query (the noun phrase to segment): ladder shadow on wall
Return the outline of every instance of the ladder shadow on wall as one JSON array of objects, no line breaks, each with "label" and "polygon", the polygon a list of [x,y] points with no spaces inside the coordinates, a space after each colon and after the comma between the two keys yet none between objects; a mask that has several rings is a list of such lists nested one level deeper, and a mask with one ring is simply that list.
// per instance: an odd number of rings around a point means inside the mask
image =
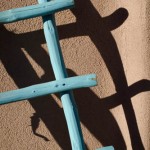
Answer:
[{"label": "ladder shadow on wall", "polygon": [[[116,29],[123,24],[128,17],[128,11],[124,8],[120,8],[107,17],[102,18],[99,13],[94,7],[91,1],[87,1],[83,0],[83,1],[76,0],[76,7],[72,11],[76,18],[76,23],[69,24],[64,26],[59,26],[58,28],[60,33],[60,38],[72,37],[81,36],[88,36],[97,48],[104,61],[111,76],[116,89],[116,94],[106,98],[101,102],[101,110],[105,110],[109,111],[109,109],[113,108],[119,105],[122,105],[124,113],[127,123],[131,141],[132,147],[133,150],[139,149],[144,150],[144,148],[139,131],[134,110],[132,105],[131,98],[132,97],[141,92],[148,91],[150,90],[150,81],[145,79],[138,81],[132,85],[128,87],[127,81],[124,70],[123,65],[116,42],[114,38],[111,33],[112,30]],[[97,130],[92,125],[89,119],[85,120],[81,118],[81,120],[89,130],[89,128],[94,131],[90,131],[92,132],[104,144],[107,138],[107,135],[99,136],[98,129]],[[112,141],[110,139],[110,144],[114,145],[115,149],[126,149],[124,141],[120,134],[118,134],[122,140],[119,140],[119,136],[117,137],[119,142],[117,146],[117,138]],[[103,113],[99,111],[100,105],[95,103],[94,110],[99,110],[98,114]],[[107,120],[109,120],[109,122],[114,121],[114,125],[118,128],[117,123],[113,120],[108,119],[109,114],[104,117]],[[95,120],[95,125],[98,128],[102,126],[99,121],[98,125]],[[105,123],[103,126],[104,129],[107,128]],[[94,100],[91,95],[92,102]],[[85,111],[83,108],[81,111]],[[105,122],[105,120],[101,121],[101,122]],[[112,131],[109,128],[108,131]],[[84,104],[88,101],[86,100]],[[99,119],[103,117],[102,115]],[[114,135],[112,135],[112,140]],[[114,130],[116,129],[112,127]],[[85,92],[88,93],[90,92]]]},{"label": "ladder shadow on wall", "polygon": [[[138,149],[142,150],[144,149],[139,132],[134,111],[131,102],[131,97],[141,92],[150,90],[150,83],[146,80],[139,81],[129,87],[128,87],[122,63],[118,50],[117,45],[110,31],[117,28],[125,21],[128,16],[127,10],[123,8],[119,9],[109,16],[105,18],[101,17],[92,4],[88,1],[76,1],[76,8],[72,10],[73,13],[77,19],[76,23],[72,23],[67,25],[63,25],[58,27],[60,39],[85,35],[89,36],[104,60],[113,80],[117,93],[102,100],[98,97],[89,89],[84,89],[75,91],[75,97],[79,110],[80,120],[97,139],[105,146],[110,145],[114,145],[115,149],[126,149],[126,145],[118,125],[115,119],[109,110],[119,105],[123,105],[124,112],[126,117],[133,149]],[[7,31],[2,25],[0,28],[1,35],[0,44],[0,58],[8,73],[14,81],[16,85],[20,88],[34,84],[45,82],[55,79],[50,64],[49,57],[45,51],[40,45],[45,43],[43,32],[42,30],[34,31],[29,33],[17,34]],[[51,96],[46,96],[29,101],[35,111],[35,115],[31,116],[32,128],[34,134],[42,138],[48,142],[48,138],[36,133],[39,123],[39,118],[42,120],[57,142],[61,148],[67,150],[71,149],[68,133],[63,111],[56,103]],[[44,71],[45,75],[39,78],[21,48],[25,48],[25,50],[32,58]],[[72,77],[76,74],[71,70],[69,70]]]}]

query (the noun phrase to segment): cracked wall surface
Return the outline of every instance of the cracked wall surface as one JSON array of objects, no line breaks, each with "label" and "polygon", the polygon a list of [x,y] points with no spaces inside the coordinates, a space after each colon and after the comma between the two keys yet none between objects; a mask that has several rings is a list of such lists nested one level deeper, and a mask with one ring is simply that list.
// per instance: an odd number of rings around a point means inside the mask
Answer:
[{"label": "cracked wall surface", "polygon": [[[75,0],[75,8],[59,12],[55,14],[62,51],[69,76],[84,75],[82,74],[96,73],[98,80],[98,86],[84,89],[79,89],[74,91],[75,98],[78,108],[84,138],[87,149],[92,150],[104,146],[113,145],[116,150],[150,150],[150,91],[150,53],[149,49],[150,41],[150,21],[150,2],[147,0],[141,1],[133,0],[134,1],[125,0],[112,1],[106,0]],[[70,142],[68,132],[61,102],[59,99],[59,94],[46,96],[0,106],[0,150],[71,150]],[[43,26],[41,17],[30,19],[8,24],[0,25],[0,92],[16,89],[39,83],[55,80],[51,66],[43,32]],[[34,4],[38,3],[34,0],[16,0],[10,1],[0,0],[0,11]]]}]

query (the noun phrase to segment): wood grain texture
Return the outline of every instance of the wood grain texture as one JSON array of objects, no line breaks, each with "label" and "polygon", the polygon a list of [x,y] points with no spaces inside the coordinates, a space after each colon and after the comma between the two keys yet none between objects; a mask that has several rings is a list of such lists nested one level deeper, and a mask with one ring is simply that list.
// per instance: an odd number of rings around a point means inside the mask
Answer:
[{"label": "wood grain texture", "polygon": [[8,23],[18,21],[20,20],[32,18],[45,15],[54,13],[55,12],[63,10],[69,8],[73,7],[74,3],[72,0],[54,0],[46,3],[34,5],[28,6],[25,7],[12,9],[1,12],[0,13],[0,23]]},{"label": "wood grain texture", "polygon": [[32,98],[41,96],[56,93],[66,91],[68,90],[80,88],[94,86],[97,84],[96,79],[96,75],[92,74],[90,75],[80,76],[63,79],[50,82],[34,85],[24,88],[16,90],[0,93],[0,104],[4,104],[12,102],[19,101]]},{"label": "wood grain texture", "polygon": [[[54,15],[52,14],[53,15],[43,16],[44,28],[45,37],[47,42],[48,49],[50,54],[51,62],[55,76],[56,80],[66,78],[67,76],[67,74],[63,58],[59,42],[58,35],[56,27]],[[72,150],[84,150],[85,148],[83,137],[80,125],[80,121],[76,104],[73,96],[72,91],[68,91],[61,94],[61,99],[63,107],[66,120],[69,132],[70,139],[72,148]],[[39,3],[47,2],[47,0],[38,0]]]},{"label": "wood grain texture", "polygon": [[108,146],[106,147],[105,147],[97,149],[95,150],[114,150],[114,147],[112,146]]}]

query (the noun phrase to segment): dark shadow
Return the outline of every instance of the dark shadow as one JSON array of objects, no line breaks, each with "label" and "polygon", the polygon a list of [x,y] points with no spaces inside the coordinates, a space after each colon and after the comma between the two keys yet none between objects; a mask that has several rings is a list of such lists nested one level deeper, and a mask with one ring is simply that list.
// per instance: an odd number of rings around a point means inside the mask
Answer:
[{"label": "dark shadow", "polygon": [[[15,34],[6,30],[2,25],[0,28],[0,59],[11,78],[13,79],[16,85],[20,88],[39,83],[42,83],[48,81],[54,80],[54,77],[50,63],[49,57],[44,49],[42,49],[40,45],[41,41],[44,41],[44,37],[39,34],[35,34],[35,35],[31,33],[25,34],[25,36],[17,34]],[[38,128],[39,124],[39,119],[44,122],[45,125],[51,133],[58,143],[62,149],[66,150],[70,150],[71,148],[67,127],[64,116],[63,109],[61,109],[53,99],[51,96],[43,96],[45,97],[35,98],[29,101],[33,108],[34,108],[35,112],[34,116],[31,117],[31,126],[34,134],[42,138],[46,141],[48,141],[48,137],[46,137],[37,133],[36,130]],[[29,62],[24,53],[21,49],[21,47],[25,47],[26,52],[40,65],[45,72],[45,76],[44,74],[40,79]]]},{"label": "dark shadow", "polygon": [[[142,92],[150,91],[150,81],[145,79],[144,79],[142,80],[141,80],[129,86],[128,91],[130,98],[136,95],[141,93]],[[111,109],[116,107],[122,104],[123,103],[119,100],[123,97],[125,96],[117,93],[114,94],[108,97],[104,98],[103,99],[102,103],[104,104],[102,105],[106,105],[104,107],[108,108],[106,109]]]},{"label": "dark shadow", "polygon": [[[88,88],[84,88],[86,89],[79,89],[74,91],[75,97],[79,111],[80,120],[88,129],[104,146],[113,145],[115,148],[115,150],[123,150],[127,149],[124,142],[121,132],[117,123],[113,116],[109,110],[113,108],[122,104],[122,101],[119,100],[125,95],[121,95],[117,93],[109,97],[103,98],[101,99],[97,96],[96,96],[94,92]],[[150,89],[150,81],[146,80],[141,80],[130,86],[129,87],[129,92],[131,97],[142,92],[149,91]],[[70,76],[74,76],[76,75],[72,70],[68,70],[68,72]],[[138,90],[140,89],[141,91]]]},{"label": "dark shadow", "polygon": [[35,112],[31,118],[31,124],[32,130],[34,134],[35,135],[42,138],[46,141],[49,141],[49,139],[42,135],[37,133],[36,130],[38,129],[40,121],[40,116],[38,116]]},{"label": "dark shadow", "polygon": [[[133,150],[144,149],[139,132],[134,111],[131,102],[131,97],[134,95],[144,91],[150,90],[149,85],[149,81],[144,80],[140,81],[129,87],[128,86],[120,56],[116,43],[111,33],[111,30],[115,29],[121,25],[125,21],[128,16],[127,10],[123,8],[118,9],[110,16],[103,18],[100,15],[96,10],[90,1],[81,0],[76,2],[76,8],[72,10],[77,19],[76,23],[72,23],[67,25],[63,25],[58,27],[60,39],[85,35],[89,36],[99,51],[104,60],[107,67],[111,75],[116,88],[116,94],[100,100],[90,89],[86,89],[78,90],[75,92],[77,104],[78,104],[81,121],[96,138],[105,146],[110,145],[114,145],[115,149],[120,150],[125,150],[126,148],[125,142],[117,123],[109,109],[122,104],[126,118],[130,134]],[[0,34],[0,58],[7,71],[19,88],[20,88],[34,84],[54,80],[54,78],[47,53],[42,49],[40,45],[45,42],[42,30],[32,32],[18,35],[8,31],[1,25]],[[52,134],[63,150],[71,149],[67,128],[63,112],[49,95],[45,97],[39,98],[29,101],[36,113],[32,119],[32,125],[33,133],[35,133],[39,123],[39,118],[43,121],[48,129]],[[24,47],[26,51],[41,67],[45,71],[45,75],[41,78],[39,78],[31,65],[20,48]]]},{"label": "dark shadow", "polygon": [[[119,96],[119,100],[122,105],[127,122],[131,140],[131,142],[133,150],[140,149],[140,150],[144,150],[144,148],[140,135],[138,128],[134,110],[131,102],[131,98],[129,94],[128,85],[123,66],[117,45],[114,38],[111,33],[111,30],[115,29],[121,25],[126,19],[128,17],[128,13],[126,9],[122,8],[121,8],[117,10],[111,15],[107,17],[102,18],[100,15],[89,0],[81,0],[83,1],[76,0],[76,6],[72,11],[76,18],[76,23],[69,24],[64,26],[60,26],[58,27],[60,35],[60,38],[73,37],[84,35],[86,35],[90,37],[92,41],[95,45],[100,53],[107,67],[115,85],[116,91]],[[86,126],[87,126],[88,122],[84,122],[84,120],[82,120]]]}]

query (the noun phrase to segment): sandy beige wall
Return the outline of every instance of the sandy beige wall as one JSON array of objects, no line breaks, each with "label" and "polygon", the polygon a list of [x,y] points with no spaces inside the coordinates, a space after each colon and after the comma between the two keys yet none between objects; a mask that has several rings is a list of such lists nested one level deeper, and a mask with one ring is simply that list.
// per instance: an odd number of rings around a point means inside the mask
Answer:
[{"label": "sandy beige wall", "polygon": [[[98,78],[99,83],[97,87],[86,89],[77,90],[74,92],[79,111],[85,142],[89,150],[93,150],[102,146],[113,145],[118,150],[150,150],[150,101],[150,81],[150,54],[149,50],[150,30],[150,2],[147,0],[142,1],[134,0],[131,1],[127,0],[109,1],[99,0],[76,0],[76,6],[74,9],[61,12],[56,14],[56,20],[62,49],[66,65],[70,76],[92,73],[96,73]],[[30,101],[24,101],[0,106],[0,149],[5,150],[58,150],[62,149],[67,150],[71,149],[65,120],[62,107],[57,95],[53,95],[40,98]],[[42,28],[42,23],[41,18],[36,18],[9,24],[0,27],[0,91],[6,91],[52,80],[54,79],[48,55]],[[10,1],[0,0],[0,11],[16,7],[36,4],[34,0],[27,1],[18,0]]]}]

